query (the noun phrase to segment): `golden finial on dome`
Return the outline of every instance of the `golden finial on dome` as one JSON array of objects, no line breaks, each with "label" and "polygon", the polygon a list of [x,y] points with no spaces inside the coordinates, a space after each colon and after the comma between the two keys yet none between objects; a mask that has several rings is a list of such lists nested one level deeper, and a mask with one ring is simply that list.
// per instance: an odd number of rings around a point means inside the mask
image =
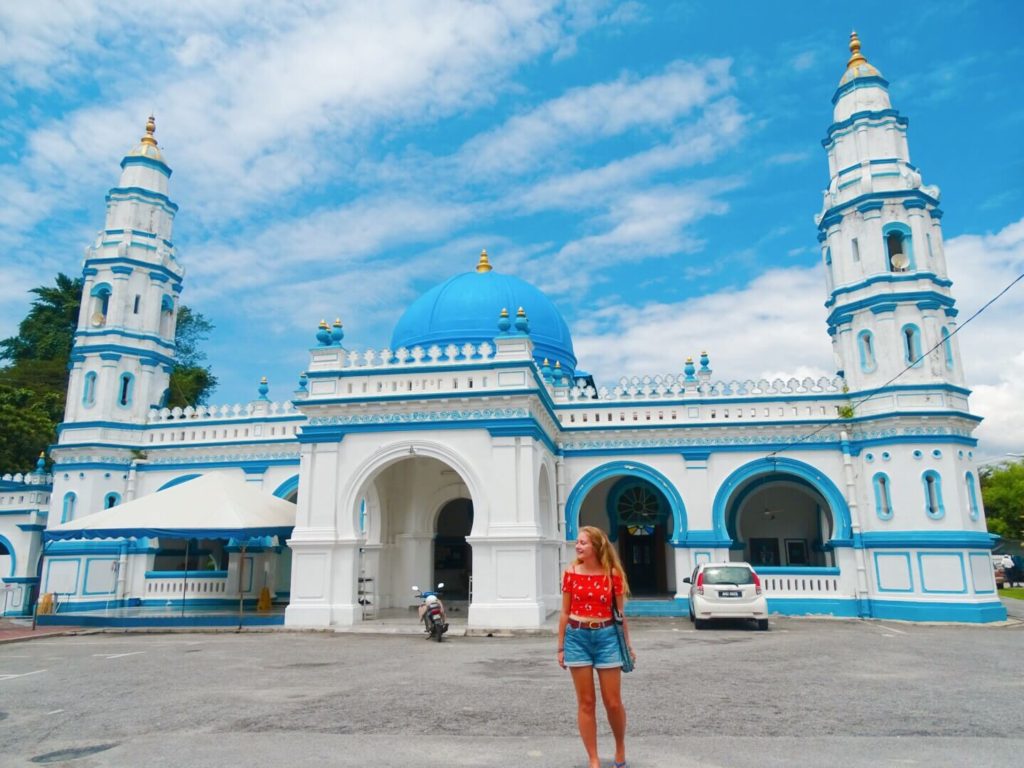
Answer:
[{"label": "golden finial on dome", "polygon": [[260,382],[262,384],[267,384],[268,382],[268,380],[266,376],[262,376]]},{"label": "golden finial on dome", "polygon": [[330,328],[329,327],[325,319],[321,319],[321,320],[318,327],[322,329],[325,329]]},{"label": "golden finial on dome", "polygon": [[489,262],[486,250],[484,248],[481,252],[476,270],[479,273],[485,273],[491,271],[492,267]]},{"label": "golden finial on dome", "polygon": [[340,317],[336,317],[336,318],[333,324],[333,327],[342,327],[342,323],[340,319]]},{"label": "golden finial on dome", "polygon": [[503,308],[500,313],[500,317],[505,318],[509,317],[509,313],[507,309],[508,308]]},{"label": "golden finial on dome", "polygon": [[852,55],[847,64],[847,69],[863,64],[868,63],[866,59],[861,53],[861,43],[855,30],[851,31],[849,47]]},{"label": "golden finial on dome", "polygon": [[151,114],[148,118],[146,125],[146,135],[141,138],[141,143],[153,146],[157,146],[157,142],[154,136],[155,130],[155,117]]},{"label": "golden finial on dome", "polygon": [[524,308],[520,306],[517,311],[517,317],[526,317],[526,314]]}]

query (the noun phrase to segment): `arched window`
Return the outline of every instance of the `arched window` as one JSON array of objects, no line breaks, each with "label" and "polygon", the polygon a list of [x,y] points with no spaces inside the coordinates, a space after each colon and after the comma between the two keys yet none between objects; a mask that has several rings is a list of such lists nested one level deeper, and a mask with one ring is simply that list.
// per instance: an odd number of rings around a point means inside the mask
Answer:
[{"label": "arched window", "polygon": [[88,321],[91,327],[100,327],[106,324],[112,290],[111,286],[107,283],[99,283],[91,289],[90,293],[91,299],[91,313]]},{"label": "arched window", "polygon": [[971,472],[965,473],[965,482],[969,505],[969,515],[972,520],[977,520],[980,515],[975,479]]},{"label": "arched window", "polygon": [[871,372],[875,370],[877,365],[872,331],[867,330],[862,330],[858,335],[858,347],[860,359],[860,366],[863,372]]},{"label": "arched window", "polygon": [[74,519],[77,498],[75,492],[69,492],[64,495],[62,510],[61,523],[69,522]]},{"label": "arched window", "polygon": [[900,222],[893,222],[883,227],[883,236],[888,270],[892,272],[903,272],[916,269],[912,245],[911,230],[907,225]]},{"label": "arched window", "polygon": [[921,364],[921,333],[919,328],[913,324],[905,324],[901,330],[901,334],[904,350],[904,359],[907,365],[912,365],[916,367]]},{"label": "arched window", "polygon": [[104,509],[108,509],[118,505],[121,501],[121,498],[119,494],[115,492],[110,492],[106,494],[104,501]]},{"label": "arched window", "polygon": [[82,402],[87,408],[95,404],[95,394],[97,375],[95,372],[91,371],[84,376],[83,393]]},{"label": "arched window", "polygon": [[119,381],[117,400],[118,405],[122,407],[127,407],[131,405],[132,401],[132,393],[134,378],[131,374],[126,372],[121,374]]},{"label": "arched window", "polygon": [[889,478],[885,473],[879,472],[874,475],[873,480],[876,510],[877,517],[882,520],[890,520],[893,516],[893,512],[891,499],[890,482]]},{"label": "arched window", "polygon": [[945,365],[948,370],[952,370],[954,367],[953,350],[952,351],[951,335],[947,327],[943,327],[941,330],[941,335],[944,353]]},{"label": "arched window", "polygon": [[944,517],[944,507],[942,498],[941,483],[941,477],[935,470],[927,470],[922,474],[922,479],[925,501],[925,511],[929,518],[938,520]]}]

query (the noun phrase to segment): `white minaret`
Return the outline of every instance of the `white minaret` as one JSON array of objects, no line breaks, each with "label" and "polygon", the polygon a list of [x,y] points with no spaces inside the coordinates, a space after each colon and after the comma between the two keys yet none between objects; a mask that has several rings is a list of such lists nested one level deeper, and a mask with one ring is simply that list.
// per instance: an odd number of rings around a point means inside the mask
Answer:
[{"label": "white minaret", "polygon": [[176,260],[171,237],[173,221],[178,206],[167,197],[170,171],[154,138],[155,124],[152,115],[146,123],[146,133],[122,161],[119,185],[108,191],[105,227],[85,253],[83,298],[72,356],[65,422],[144,423],[150,408],[163,402],[174,360],[176,316],[184,269]]},{"label": "white minaret", "polygon": [[937,343],[937,350],[905,372],[896,384],[913,385],[948,383],[962,387],[964,379],[956,338],[947,338],[954,332],[957,312],[950,294],[941,229],[938,187],[922,185],[920,171],[911,164],[907,138],[908,120],[891,107],[887,80],[861,55],[859,38],[853,32],[850,44],[851,56],[833,99],[835,119],[822,143],[828,153],[830,181],[817,221],[828,288],[828,323],[837,360],[852,391],[872,390],[885,384]]}]

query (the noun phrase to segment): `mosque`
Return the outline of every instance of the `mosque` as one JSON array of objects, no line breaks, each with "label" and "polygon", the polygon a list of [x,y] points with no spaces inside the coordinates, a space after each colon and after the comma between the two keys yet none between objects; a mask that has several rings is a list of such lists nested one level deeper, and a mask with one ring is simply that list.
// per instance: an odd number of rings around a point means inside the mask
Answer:
[{"label": "mosque", "polygon": [[[349,350],[339,321],[311,333],[310,362],[289,402],[270,402],[265,380],[252,403],[164,409],[174,355],[175,322],[186,271],[171,241],[177,206],[167,194],[171,172],[149,122],[140,143],[122,160],[120,182],[108,192],[105,226],[86,250],[82,307],[72,356],[65,419],[51,452],[52,472],[6,475],[0,483],[0,567],[7,615],[29,615],[39,594],[79,611],[186,601],[196,605],[235,604],[269,594],[289,627],[345,627],[414,603],[410,585],[445,581],[450,600],[464,603],[470,629],[538,628],[560,607],[559,578],[581,525],[595,524],[611,532],[632,584],[634,614],[687,615],[687,577],[701,561],[747,560],[759,571],[772,613],[985,623],[1004,619],[990,560],[994,537],[985,530],[972,433],[981,418],[970,413],[942,236],[939,192],[910,161],[906,118],[891,106],[887,80],[865,59],[854,34],[824,140],[830,179],[817,220],[825,294],[824,315],[839,370],[833,379],[716,381],[707,353],[685,361],[680,372],[596,383],[576,359],[569,327],[549,297],[481,254],[475,268],[447,279],[408,306],[384,350]],[[90,517],[161,504],[168,511],[203,509],[202,479],[295,503],[291,533],[247,536],[219,523],[215,509],[199,527],[150,526],[118,537],[88,537]],[[84,535],[72,538],[61,527],[76,525]]]}]

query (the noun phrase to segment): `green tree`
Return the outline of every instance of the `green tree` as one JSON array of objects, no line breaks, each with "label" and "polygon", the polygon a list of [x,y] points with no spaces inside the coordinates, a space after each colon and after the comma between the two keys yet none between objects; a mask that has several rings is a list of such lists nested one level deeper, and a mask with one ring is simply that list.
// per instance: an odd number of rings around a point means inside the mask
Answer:
[{"label": "green tree", "polygon": [[982,494],[989,531],[1014,541],[1024,541],[1024,460],[982,468],[979,473]]},{"label": "green tree", "polygon": [[[56,426],[62,421],[68,386],[68,365],[77,325],[84,281],[59,273],[53,286],[41,286],[30,290],[35,297],[28,313],[19,325],[17,335],[0,341],[0,361],[8,361],[8,365],[0,368],[0,471],[22,471],[33,468],[39,453],[56,440]],[[176,330],[176,364],[172,370],[168,403],[169,407],[204,404],[218,382],[208,366],[202,364],[207,357],[200,347],[214,327],[202,314],[182,304],[178,311]]]}]

